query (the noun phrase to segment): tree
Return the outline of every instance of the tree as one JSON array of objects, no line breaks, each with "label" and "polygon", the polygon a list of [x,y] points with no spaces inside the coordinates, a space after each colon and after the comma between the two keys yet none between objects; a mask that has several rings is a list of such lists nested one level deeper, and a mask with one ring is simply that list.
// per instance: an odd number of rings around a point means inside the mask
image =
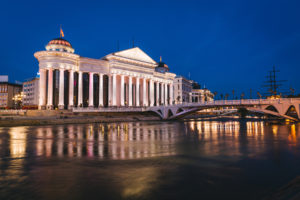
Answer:
[{"label": "tree", "polygon": [[227,100],[229,96],[229,94],[227,92],[225,95],[225,100]]},{"label": "tree", "polygon": [[262,95],[261,96],[260,92],[257,92],[257,96],[261,99]]},{"label": "tree", "polygon": [[245,95],[244,92],[241,94],[241,99],[243,99]]},{"label": "tree", "polygon": [[295,90],[294,88],[290,88],[291,96],[294,96]]},{"label": "tree", "polygon": [[217,93],[216,91],[212,94],[214,94],[214,97],[216,97]]},{"label": "tree", "polygon": [[233,99],[235,99],[235,90],[232,90]]}]

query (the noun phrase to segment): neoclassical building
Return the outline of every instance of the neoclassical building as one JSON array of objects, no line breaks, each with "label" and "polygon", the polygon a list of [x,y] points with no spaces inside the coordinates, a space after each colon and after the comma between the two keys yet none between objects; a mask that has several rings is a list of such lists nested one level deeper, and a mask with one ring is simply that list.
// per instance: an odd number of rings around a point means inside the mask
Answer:
[{"label": "neoclassical building", "polygon": [[130,106],[151,106],[168,105],[174,103],[173,87],[174,73],[170,73],[167,65],[162,62],[157,63],[139,48],[137,47],[109,54],[100,59],[95,59],[83,57],[74,53],[72,45],[67,40],[60,38],[49,41],[45,51],[36,52],[34,55],[39,61],[40,84],[39,109],[70,109],[74,107],[104,107],[113,106],[117,107]]}]

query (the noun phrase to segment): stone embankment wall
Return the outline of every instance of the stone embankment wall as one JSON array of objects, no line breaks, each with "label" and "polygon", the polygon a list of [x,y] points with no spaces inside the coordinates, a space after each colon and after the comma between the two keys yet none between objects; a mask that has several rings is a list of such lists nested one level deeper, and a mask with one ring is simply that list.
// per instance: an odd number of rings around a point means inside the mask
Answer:
[{"label": "stone embankment wall", "polygon": [[140,121],[144,121],[159,120],[160,118],[154,114],[146,112],[132,113],[74,113],[70,111],[48,110],[42,110],[44,111],[37,110],[19,111],[15,111],[9,112],[0,112],[0,127],[20,126],[43,125],[67,124],[80,123],[88,123],[119,122]]}]

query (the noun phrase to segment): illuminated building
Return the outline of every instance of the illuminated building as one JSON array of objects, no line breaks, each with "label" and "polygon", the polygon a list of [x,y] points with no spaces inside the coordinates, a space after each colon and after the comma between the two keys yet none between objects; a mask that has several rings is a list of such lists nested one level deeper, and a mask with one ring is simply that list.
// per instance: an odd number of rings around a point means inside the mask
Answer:
[{"label": "illuminated building", "polygon": [[156,62],[139,48],[137,47],[109,54],[100,59],[95,59],[82,57],[74,53],[74,49],[68,41],[60,38],[49,41],[45,51],[36,52],[34,55],[39,61],[40,84],[39,109],[70,109],[73,107],[103,107],[114,106],[118,107],[123,106],[149,106],[168,105],[173,103],[173,82],[175,74],[169,72],[169,68],[165,64]]},{"label": "illuminated building", "polygon": [[11,83],[7,82],[1,82],[0,80],[0,108],[10,108],[14,107],[14,103],[13,98],[16,94],[20,94],[20,93],[22,90],[22,85],[18,84]]},{"label": "illuminated building", "polygon": [[186,102],[189,102],[189,94],[192,90],[192,81],[189,80],[182,76],[176,76],[174,80],[174,91],[175,103],[178,104]]},{"label": "illuminated building", "polygon": [[39,88],[39,78],[33,78],[27,81],[23,82],[23,92],[24,96],[23,101],[23,106],[27,106],[34,107],[38,106]]},{"label": "illuminated building", "polygon": [[192,89],[192,90],[189,94],[190,102],[195,102],[202,103],[208,101],[213,101],[214,99],[214,94],[209,90],[205,88],[206,89]]}]

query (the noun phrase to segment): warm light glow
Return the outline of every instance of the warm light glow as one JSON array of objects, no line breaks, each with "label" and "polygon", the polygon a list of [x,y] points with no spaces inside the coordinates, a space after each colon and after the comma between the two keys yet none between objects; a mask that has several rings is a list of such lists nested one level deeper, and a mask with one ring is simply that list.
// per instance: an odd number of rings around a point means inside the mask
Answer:
[{"label": "warm light glow", "polygon": [[288,139],[290,142],[297,143],[297,142],[296,127],[294,123],[290,128],[291,128],[290,135],[289,134]]},{"label": "warm light glow", "polygon": [[14,127],[16,128],[12,128],[9,130],[10,140],[10,153],[12,158],[17,158],[24,157],[26,154],[26,143],[27,137],[26,128],[22,127]]},{"label": "warm light glow", "polygon": [[278,130],[278,125],[273,125],[272,128],[272,133],[276,136],[277,136]]}]

